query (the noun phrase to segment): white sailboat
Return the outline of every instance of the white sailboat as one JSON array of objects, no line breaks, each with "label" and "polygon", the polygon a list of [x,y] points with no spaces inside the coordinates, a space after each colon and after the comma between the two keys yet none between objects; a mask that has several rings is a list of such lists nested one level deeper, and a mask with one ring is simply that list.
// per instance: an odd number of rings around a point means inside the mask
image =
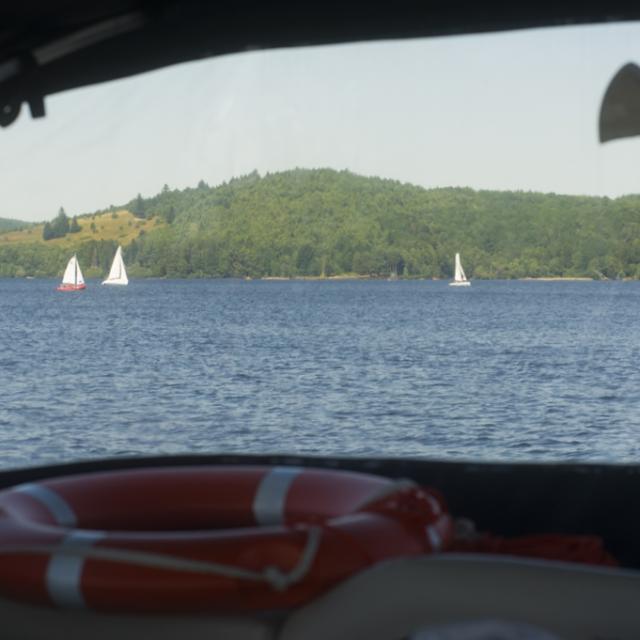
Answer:
[{"label": "white sailboat", "polygon": [[60,291],[72,291],[81,290],[86,288],[85,282],[76,255],[74,255],[69,261],[65,270],[61,284],[56,289]]},{"label": "white sailboat", "polygon": [[470,283],[467,279],[462,266],[459,253],[455,253],[455,266],[454,281],[450,282],[450,286],[470,286]]},{"label": "white sailboat", "polygon": [[104,285],[128,285],[128,279],[122,255],[122,251],[119,245],[114,257],[108,277],[101,283]]}]

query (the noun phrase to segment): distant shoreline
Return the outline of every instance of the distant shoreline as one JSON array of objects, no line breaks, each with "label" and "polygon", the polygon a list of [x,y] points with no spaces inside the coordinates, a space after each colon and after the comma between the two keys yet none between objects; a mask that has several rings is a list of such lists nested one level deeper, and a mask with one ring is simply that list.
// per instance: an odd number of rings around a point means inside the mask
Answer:
[{"label": "distant shoreline", "polygon": [[[233,280],[277,282],[294,281],[302,282],[307,281],[364,281],[393,282],[408,281],[449,282],[451,279],[443,278],[411,277],[404,276],[395,278],[373,275],[348,274],[325,276],[259,276],[255,277],[245,276],[232,276],[222,277],[200,276],[174,277],[141,275],[134,273],[129,275],[134,280]],[[639,278],[625,278],[618,280],[603,278],[549,276],[545,277],[497,278],[473,278],[470,282],[512,282],[521,281],[544,282],[639,282]],[[61,274],[51,275],[29,275],[16,276],[0,276],[1,280],[55,280],[60,278]],[[100,280],[105,276],[97,276],[92,274],[86,280]]]},{"label": "distant shoreline", "polygon": [[349,274],[339,274],[341,275],[323,276],[293,276],[289,277],[283,276],[266,276],[255,278],[260,280],[269,281],[308,280],[312,281],[329,280],[383,280],[387,278],[369,275]]},{"label": "distant shoreline", "polygon": [[[266,281],[289,281],[293,280],[306,281],[341,280],[387,280],[391,281],[408,280],[422,280],[439,281],[448,279],[436,278],[406,277],[391,278],[382,276],[350,274],[341,274],[343,275],[321,276],[293,276],[289,277],[281,276],[265,276],[255,279]],[[596,281],[596,279],[589,277],[574,277],[549,276],[545,277],[528,277],[508,279],[512,281],[516,280],[521,281]],[[496,279],[492,278],[487,279],[486,278],[474,279],[477,281],[485,281],[504,280],[500,278]]]},{"label": "distant shoreline", "polygon": [[524,281],[594,281],[594,278],[588,277],[559,277],[529,277],[519,278],[519,280]]}]

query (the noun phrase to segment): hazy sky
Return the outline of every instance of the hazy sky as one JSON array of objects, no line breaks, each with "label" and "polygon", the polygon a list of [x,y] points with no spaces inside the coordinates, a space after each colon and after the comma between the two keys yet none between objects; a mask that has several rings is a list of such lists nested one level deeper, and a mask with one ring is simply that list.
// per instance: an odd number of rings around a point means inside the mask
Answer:
[{"label": "hazy sky", "polygon": [[262,173],[297,167],[327,167],[392,178],[429,187],[458,185],[486,189],[538,190],[548,192],[617,195],[640,191],[640,138],[601,145],[597,142],[597,120],[602,94],[615,71],[627,61],[640,61],[640,24],[550,29],[486,35],[400,41],[246,53],[184,65],[47,98],[47,118],[33,121],[26,111],[11,128],[0,130],[0,216],[32,220],[50,219],[61,205],[72,215],[127,202],[139,192],[146,196],[156,194],[166,182],[172,189],[195,185],[201,178],[213,185],[256,169]]}]

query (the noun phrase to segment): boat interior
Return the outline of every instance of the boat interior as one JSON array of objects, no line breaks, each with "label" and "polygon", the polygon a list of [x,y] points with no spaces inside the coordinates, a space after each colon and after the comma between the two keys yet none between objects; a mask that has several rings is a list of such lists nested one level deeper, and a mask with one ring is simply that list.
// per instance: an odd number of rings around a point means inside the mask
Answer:
[{"label": "boat interior", "polygon": [[[389,560],[354,576],[307,605],[293,611],[271,612],[259,615],[165,616],[117,615],[29,606],[4,599],[0,601],[4,629],[19,629],[19,638],[40,639],[53,627],[65,638],[137,638],[141,635],[196,640],[209,637],[260,639],[368,638],[386,640],[408,638],[422,629],[483,620],[493,620],[522,623],[552,635],[534,635],[530,638],[594,639],[599,638],[635,638],[640,628],[640,616],[634,604],[640,591],[640,548],[637,542],[640,531],[640,522],[632,507],[640,487],[640,470],[636,465],[463,463],[390,458],[380,459],[309,457],[290,456],[190,455],[137,458],[117,458],[7,471],[0,474],[0,487],[90,472],[163,467],[183,467],[209,465],[254,465],[308,467],[361,472],[397,479],[409,479],[442,492],[454,517],[469,519],[481,530],[508,536],[542,533],[600,536],[621,567],[613,568],[479,554],[450,554]],[[488,635],[462,634],[424,636],[436,638],[521,638],[510,628]]]},{"label": "boat interior", "polygon": [[[629,640],[640,638],[640,541],[640,517],[634,509],[640,490],[640,466],[623,464],[452,462],[403,458],[349,458],[303,457],[284,455],[190,455],[103,459],[0,471],[0,489],[45,479],[97,471],[202,465],[274,465],[351,470],[412,481],[441,491],[453,516],[472,521],[477,529],[505,537],[544,533],[599,536],[620,567],[591,567],[559,562],[457,553],[387,561],[353,577],[299,610],[248,616],[160,616],[106,615],[85,611],[64,611],[1,600],[2,637],[26,640],[48,637],[75,638],[160,638],[333,639],[399,640],[403,638],[541,638]],[[386,3],[330,2],[300,4],[292,1],[239,3],[168,0],[158,3],[140,0],[32,0],[24,3],[6,2],[0,10],[0,126],[10,126],[28,106],[32,117],[45,117],[47,95],[192,60],[253,49],[482,32],[640,19],[640,5],[629,0],[501,3],[493,0],[479,4],[466,0]],[[480,619],[526,624],[541,630],[539,635],[450,633],[439,629]],[[637,133],[633,124],[621,124],[620,109],[604,110],[602,140]],[[637,79],[632,68],[622,79],[624,86],[608,95],[613,104],[630,99]]]}]

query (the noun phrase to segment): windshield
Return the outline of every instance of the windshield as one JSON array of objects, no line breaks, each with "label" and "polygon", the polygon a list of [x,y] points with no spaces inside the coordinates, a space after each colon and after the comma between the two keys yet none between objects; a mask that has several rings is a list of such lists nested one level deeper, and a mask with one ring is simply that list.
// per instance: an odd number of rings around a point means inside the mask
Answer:
[{"label": "windshield", "polygon": [[638,59],[636,24],[612,25],[247,53],[189,64],[48,98],[45,120],[21,119],[0,134],[3,183],[0,205],[0,466],[9,467],[110,456],[190,452],[287,453],[497,460],[638,460],[640,313],[640,202],[636,169],[640,147],[635,139],[599,146],[596,127],[603,90],[620,65]]}]

